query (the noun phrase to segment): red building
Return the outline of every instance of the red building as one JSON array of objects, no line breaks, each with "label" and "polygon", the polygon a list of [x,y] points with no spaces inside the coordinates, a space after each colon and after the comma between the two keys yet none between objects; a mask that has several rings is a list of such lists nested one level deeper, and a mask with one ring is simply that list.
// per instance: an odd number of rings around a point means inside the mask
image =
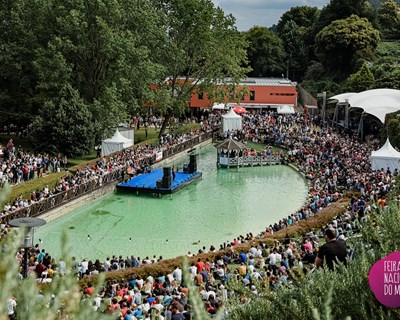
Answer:
[{"label": "red building", "polygon": [[[246,108],[277,108],[278,106],[287,105],[296,107],[298,95],[296,88],[296,83],[284,78],[247,78],[238,85],[236,87],[238,93],[242,88],[246,93],[240,101],[239,104]],[[214,103],[207,98],[207,93],[193,93],[190,100],[190,108],[211,108]],[[235,94],[230,94],[225,97],[225,101],[217,101],[217,103],[224,103],[229,106],[236,105],[238,104],[238,100],[235,96]]]}]

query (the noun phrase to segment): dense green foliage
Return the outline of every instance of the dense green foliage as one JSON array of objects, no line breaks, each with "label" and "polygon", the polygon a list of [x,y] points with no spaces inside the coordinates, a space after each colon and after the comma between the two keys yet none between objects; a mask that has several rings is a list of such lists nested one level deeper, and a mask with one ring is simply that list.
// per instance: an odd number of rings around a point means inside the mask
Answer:
[{"label": "dense green foliage", "polygon": [[347,89],[346,91],[351,92],[361,92],[367,90],[371,87],[375,80],[374,76],[372,72],[368,66],[366,62],[365,62],[359,70],[348,78],[346,85]]},{"label": "dense green foliage", "polygon": [[[352,1],[332,0],[321,9],[306,6],[294,7],[284,13],[275,29],[283,42],[289,66],[289,76],[292,80],[301,81],[303,86],[313,94],[324,91],[331,94],[337,94],[347,91],[349,87],[363,89],[384,87],[391,88],[398,88],[399,55],[397,50],[392,50],[398,46],[397,41],[400,37],[400,30],[398,1],[389,0],[381,1],[351,0]],[[372,73],[372,83],[356,84],[354,78],[362,66],[366,65]],[[390,43],[380,42],[380,38],[396,40]],[[366,74],[365,66],[361,73]]]},{"label": "dense green foliage", "polygon": [[[400,88],[399,56],[396,41],[400,36],[399,1],[332,0],[321,9],[308,6],[296,6],[284,13],[273,31],[256,26],[243,33],[237,31],[234,17],[227,15],[209,0],[142,0],[114,1],[94,0],[82,1],[68,0],[61,3],[54,0],[16,1],[0,0],[0,40],[2,47],[0,54],[0,125],[12,123],[25,126],[35,123],[33,141],[40,141],[46,131],[50,137],[57,137],[64,129],[57,129],[49,119],[67,119],[66,110],[73,111],[79,103],[83,110],[74,118],[92,122],[83,132],[71,127],[65,133],[74,139],[66,145],[56,138],[45,150],[73,155],[87,153],[117,124],[138,113],[147,113],[149,103],[158,114],[165,115],[165,121],[159,135],[163,133],[171,117],[179,116],[187,112],[190,95],[207,93],[211,101],[223,101],[233,94],[238,101],[247,93],[245,89],[239,92],[235,84],[245,76],[281,77],[286,74],[290,79],[300,82],[313,94],[324,91],[337,95],[349,88],[358,89],[383,87]],[[372,81],[362,82],[359,75],[367,72],[366,67],[373,73]],[[65,90],[74,93],[74,99],[65,99]],[[91,134],[83,143],[77,141],[84,133]],[[379,38],[390,39],[392,43],[381,43]],[[37,144],[36,149],[41,149],[43,145]],[[64,108],[56,108],[62,102]]]},{"label": "dense green foliage", "polygon": [[249,43],[248,53],[248,57],[252,71],[248,74],[251,76],[261,77],[276,76],[280,77],[284,72],[286,68],[285,58],[286,57],[282,42],[280,38],[265,27],[255,26],[246,33],[246,37]]},{"label": "dense green foliage", "polygon": [[79,93],[68,84],[61,90],[59,100],[54,102],[50,101],[46,102],[43,109],[40,110],[40,115],[36,117],[34,122],[33,131],[31,135],[32,143],[35,147],[36,151],[42,152],[46,152],[50,154],[56,154],[60,149],[68,156],[73,156],[90,153],[94,149],[95,139],[94,141],[95,134],[93,117],[88,107],[79,96]]},{"label": "dense green foliage", "polygon": [[325,67],[333,73],[336,73],[338,77],[343,79],[343,76],[354,70],[358,58],[362,57],[365,59],[372,58],[373,53],[380,39],[378,31],[372,27],[366,18],[359,18],[355,14],[346,19],[338,20],[333,22],[318,33],[316,39],[317,53]]},{"label": "dense green foliage", "polygon": [[231,16],[226,16],[220,8],[215,8],[211,0],[171,0],[167,1],[156,1],[161,9],[163,26],[166,32],[166,40],[158,51],[159,62],[164,66],[162,76],[156,81],[158,89],[154,91],[154,100],[157,106],[157,111],[166,117],[160,131],[160,136],[164,131],[171,116],[178,116],[186,112],[191,94],[195,92],[207,92],[211,101],[215,82],[220,84],[222,88],[226,86],[226,77],[230,77],[233,84],[238,82],[245,74],[246,69],[240,66],[246,63],[246,43],[242,34],[238,32],[235,26],[235,19]]},{"label": "dense green foliage", "polygon": [[[209,0],[172,1],[144,0],[113,1],[95,0],[81,1],[69,0],[62,2],[51,0],[23,1],[0,0],[0,40],[2,47],[0,54],[0,110],[4,116],[0,117],[0,125],[12,123],[26,126],[34,122],[35,126],[33,139],[39,143],[46,134],[54,139],[46,146],[44,142],[36,145],[37,149],[76,155],[90,153],[93,145],[98,144],[110,129],[141,110],[144,104],[155,103],[158,107],[158,113],[170,116],[178,116],[187,111],[187,102],[199,79],[204,91],[213,82],[230,77],[235,81],[244,76],[246,57],[244,37],[236,30],[234,17],[226,15]],[[151,90],[150,84],[158,84],[158,90]],[[74,118],[70,115],[79,109]],[[72,123],[80,124],[68,127]]]}]

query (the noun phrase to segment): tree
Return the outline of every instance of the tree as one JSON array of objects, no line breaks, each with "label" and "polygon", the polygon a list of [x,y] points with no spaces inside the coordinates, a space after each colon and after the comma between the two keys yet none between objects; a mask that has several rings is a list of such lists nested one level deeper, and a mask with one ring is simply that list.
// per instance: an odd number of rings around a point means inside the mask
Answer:
[{"label": "tree", "polygon": [[299,28],[308,29],[312,27],[319,16],[319,11],[317,7],[303,6],[296,6],[285,12],[281,17],[278,23],[277,28],[278,32],[280,35],[286,23],[292,20]]},{"label": "tree", "polygon": [[[107,131],[127,119],[132,112],[139,109],[143,100],[147,97],[150,84],[154,82],[158,75],[159,65],[151,54],[158,45],[156,39],[162,39],[163,33],[160,24],[160,14],[151,4],[150,0],[108,1],[102,0],[88,0],[82,3],[72,0],[68,0],[56,6],[55,13],[58,17],[57,22],[57,32],[52,39],[49,46],[58,54],[53,56],[57,59],[59,54],[68,66],[70,71],[67,81],[74,88],[79,91],[79,95],[88,106],[95,126],[95,142],[99,143]],[[53,82],[52,74],[46,73],[45,65],[41,64],[39,69],[44,70],[40,85],[49,88],[49,78],[53,84],[57,79],[62,87],[66,77],[59,77]],[[54,95],[47,91],[44,95]]]},{"label": "tree", "polygon": [[380,77],[376,79],[374,83],[371,85],[371,89],[380,88],[387,88],[400,90],[400,68],[398,67],[391,72],[389,72],[384,74]]},{"label": "tree", "polygon": [[364,62],[360,69],[355,73],[350,76],[347,81],[348,91],[353,92],[361,92],[369,89],[372,84],[374,83],[375,79],[373,74],[368,66],[369,65],[365,62]]},{"label": "tree", "polygon": [[398,4],[393,0],[384,1],[378,9],[378,19],[382,32],[385,37],[391,38],[396,36],[396,30],[398,25],[399,19],[399,14],[400,8]]},{"label": "tree", "polygon": [[321,30],[326,26],[330,25],[333,21],[345,19],[353,15],[356,15],[362,18],[366,18],[376,27],[376,13],[374,9],[368,0],[331,0],[321,11],[318,20],[316,24],[318,33]]},{"label": "tree", "polygon": [[49,2],[39,0],[35,1],[7,0],[0,0],[0,41],[1,45],[0,56],[0,124],[10,124],[25,125],[30,124],[39,107],[35,98],[36,94],[37,79],[34,70],[34,61],[37,59],[38,49],[47,43],[53,26],[54,19],[46,18],[50,10],[50,6]]},{"label": "tree", "polygon": [[188,110],[188,102],[192,93],[197,92],[205,92],[209,93],[215,88],[215,84],[219,84],[223,88],[227,83],[225,78],[229,77],[232,84],[236,83],[245,76],[247,68],[242,67],[246,62],[246,43],[242,34],[238,32],[235,26],[235,19],[230,15],[226,16],[220,8],[215,8],[211,0],[171,0],[163,1],[159,0],[157,4],[164,16],[163,24],[167,38],[158,50],[159,62],[164,66],[164,73],[160,75],[156,90],[154,90],[154,100],[157,105],[157,111],[164,115],[164,121],[159,134],[162,135],[171,117],[180,115]]},{"label": "tree", "polygon": [[281,76],[286,71],[286,65],[285,61],[286,57],[282,40],[275,34],[270,31],[266,28],[261,26],[255,26],[245,33],[247,41],[249,42],[249,46],[247,50],[250,63],[252,70],[249,74],[251,76],[261,77],[270,76]]},{"label": "tree", "polygon": [[302,79],[303,75],[309,64],[307,57],[307,51],[299,26],[292,20],[288,20],[284,25],[281,30],[280,34],[287,57],[288,77],[291,71],[293,80],[296,79],[295,75],[296,73],[297,78]]},{"label": "tree", "polygon": [[374,51],[377,45],[380,40],[379,31],[373,28],[370,22],[365,18],[360,18],[353,14],[351,17],[343,20],[337,20],[333,22],[318,33],[316,39],[317,55],[322,63],[327,69],[336,74],[338,78],[343,78],[352,71],[357,61],[357,57],[363,57],[363,59],[371,59]]},{"label": "tree", "polygon": [[2,7],[0,14],[0,40],[2,48],[0,52],[0,109],[10,115],[5,121],[14,122],[12,118],[22,118],[24,124],[30,124],[35,115],[38,115],[47,102],[59,98],[60,91],[68,85],[75,90],[88,108],[94,123],[94,135],[97,143],[102,139],[109,128],[119,124],[140,107],[149,98],[150,86],[159,77],[161,66],[155,53],[155,48],[160,48],[166,33],[162,27],[160,11],[154,7],[153,0],[116,0],[112,1],[98,0],[88,0],[84,1],[68,0],[62,2],[51,0],[23,1],[0,0]]},{"label": "tree", "polygon": [[54,154],[61,151],[68,156],[73,156],[90,153],[94,147],[94,131],[92,115],[88,107],[80,97],[78,91],[74,89],[68,84],[61,90],[58,100],[48,101],[40,113],[35,119],[31,137],[37,150]]},{"label": "tree", "polygon": [[[293,35],[290,39],[286,39],[287,35],[288,27],[287,23],[292,20],[297,26],[295,33],[295,40],[298,45],[302,44],[299,48],[299,52],[298,57],[292,55],[292,59],[294,58],[297,65],[302,66],[299,76],[300,80],[303,77],[304,71],[310,63],[312,61],[316,59],[314,51],[314,45],[316,32],[314,32],[314,26],[319,16],[320,11],[317,7],[303,6],[298,6],[292,8],[281,16],[277,27],[279,35],[285,44],[285,50],[287,50],[287,43],[293,39]],[[293,31],[293,25],[288,29]],[[305,61],[302,61],[305,54]]]}]

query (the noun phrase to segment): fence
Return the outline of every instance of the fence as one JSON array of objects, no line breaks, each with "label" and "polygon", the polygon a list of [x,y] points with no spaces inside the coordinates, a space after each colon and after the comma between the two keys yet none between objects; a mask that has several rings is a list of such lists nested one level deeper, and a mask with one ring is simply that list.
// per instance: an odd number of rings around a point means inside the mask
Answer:
[{"label": "fence", "polygon": [[[88,181],[68,190],[60,192],[31,205],[27,207],[17,209],[5,215],[0,217],[0,222],[7,222],[16,218],[29,216],[32,217],[36,217],[48,211],[58,207],[82,196],[88,194],[105,186],[121,179],[126,169],[125,167],[121,167],[113,171],[100,175],[96,175],[93,179]],[[201,142],[211,138],[212,134],[213,133],[207,132],[203,134],[163,151],[163,158],[167,158],[185,150],[190,149]]]}]

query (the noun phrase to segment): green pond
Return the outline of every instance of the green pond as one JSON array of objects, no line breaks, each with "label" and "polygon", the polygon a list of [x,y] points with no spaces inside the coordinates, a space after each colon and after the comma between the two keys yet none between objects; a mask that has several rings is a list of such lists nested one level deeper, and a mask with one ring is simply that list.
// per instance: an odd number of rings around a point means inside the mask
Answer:
[{"label": "green pond", "polygon": [[[81,259],[102,259],[110,255],[135,255],[142,258],[155,255],[170,258],[190,252],[196,252],[204,246],[208,249],[212,243],[217,249],[222,242],[231,241],[236,237],[251,232],[256,235],[268,226],[298,209],[304,204],[308,190],[304,180],[292,167],[280,165],[223,169],[216,169],[216,149],[211,145],[195,151],[198,155],[198,170],[203,172],[203,177],[173,195],[167,195],[160,198],[146,195],[111,193],[48,223],[35,231],[35,241],[42,240],[41,246],[56,258],[60,256],[61,238],[64,229],[68,234],[69,254]],[[188,154],[174,162],[175,167],[181,167],[183,162],[188,162]]]}]

